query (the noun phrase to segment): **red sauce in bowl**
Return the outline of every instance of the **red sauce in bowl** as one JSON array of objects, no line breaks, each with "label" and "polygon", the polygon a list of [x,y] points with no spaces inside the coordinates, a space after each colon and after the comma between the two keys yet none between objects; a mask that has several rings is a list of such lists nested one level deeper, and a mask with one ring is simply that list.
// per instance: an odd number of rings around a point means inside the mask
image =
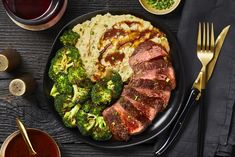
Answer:
[{"label": "red sauce in bowl", "polygon": [[[31,142],[34,149],[37,153],[39,157],[60,157],[60,152],[54,140],[49,136],[45,133],[35,129],[27,129],[27,132],[29,136]],[[5,156],[3,157],[31,157],[28,150],[26,145],[21,135],[22,134],[17,134],[8,144],[5,151]]]}]

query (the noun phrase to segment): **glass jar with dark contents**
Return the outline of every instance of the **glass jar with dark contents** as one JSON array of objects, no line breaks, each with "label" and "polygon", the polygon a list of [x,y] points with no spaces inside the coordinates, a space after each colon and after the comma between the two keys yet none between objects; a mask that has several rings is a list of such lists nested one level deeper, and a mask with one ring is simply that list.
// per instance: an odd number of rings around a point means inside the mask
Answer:
[{"label": "glass jar with dark contents", "polygon": [[68,1],[69,0],[2,0],[4,6],[7,14],[11,19],[14,23],[23,28],[28,30],[37,31],[44,30],[49,28],[56,24],[60,19],[64,13],[66,9]]}]

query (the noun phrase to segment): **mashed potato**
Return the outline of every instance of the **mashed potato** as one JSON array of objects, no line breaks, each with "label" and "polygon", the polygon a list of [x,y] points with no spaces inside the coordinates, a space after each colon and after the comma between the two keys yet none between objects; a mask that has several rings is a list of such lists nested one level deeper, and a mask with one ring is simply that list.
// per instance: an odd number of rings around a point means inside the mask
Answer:
[{"label": "mashed potato", "polygon": [[134,73],[129,65],[129,58],[132,54],[137,46],[142,42],[147,40],[151,40],[162,45],[169,52],[169,44],[165,35],[156,28],[153,27],[150,22],[143,20],[132,15],[112,15],[108,13],[104,15],[98,15],[94,17],[90,20],[77,25],[72,29],[80,35],[76,45],[79,51],[85,68],[89,77],[94,81],[98,80],[103,77],[108,70],[112,69],[118,71],[122,78],[124,82],[128,80],[131,76]]}]

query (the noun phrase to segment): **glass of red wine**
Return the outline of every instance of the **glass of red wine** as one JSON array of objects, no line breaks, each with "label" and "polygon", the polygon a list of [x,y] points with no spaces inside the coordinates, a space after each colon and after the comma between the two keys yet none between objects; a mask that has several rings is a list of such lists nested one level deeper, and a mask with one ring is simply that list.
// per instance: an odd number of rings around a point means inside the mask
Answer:
[{"label": "glass of red wine", "polygon": [[66,9],[68,1],[69,0],[2,0],[5,9],[7,14],[11,19],[11,20],[19,26],[25,29],[35,31],[44,30],[49,28],[56,24],[60,19],[64,13]]}]

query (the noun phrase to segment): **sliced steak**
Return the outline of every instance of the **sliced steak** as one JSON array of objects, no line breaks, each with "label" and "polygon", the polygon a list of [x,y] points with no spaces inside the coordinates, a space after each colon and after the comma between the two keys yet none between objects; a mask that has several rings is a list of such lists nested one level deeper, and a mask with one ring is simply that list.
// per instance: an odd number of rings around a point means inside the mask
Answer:
[{"label": "sliced steak", "polygon": [[134,51],[132,55],[129,59],[129,63],[131,67],[132,67],[137,64],[148,61],[152,59],[161,57],[166,56],[168,55],[166,51],[159,45],[151,41],[146,41],[142,43],[141,43]]},{"label": "sliced steak", "polygon": [[128,112],[124,109],[123,108],[119,103],[115,103],[113,106],[114,108],[118,113],[122,122],[125,126],[127,128],[128,132],[130,135],[134,135],[139,133],[143,131],[146,126],[143,122],[143,124],[139,121],[137,120],[128,113],[130,112]]},{"label": "sliced steak", "polygon": [[171,92],[166,90],[167,91],[161,90],[156,90],[140,88],[136,88],[134,89],[142,94],[144,94],[148,96],[149,97],[155,97],[160,99],[163,100],[163,105],[164,109],[166,107],[168,103],[170,98]]},{"label": "sliced steak", "polygon": [[132,68],[135,73],[139,73],[147,70],[159,69],[160,68],[165,68],[172,65],[171,64],[169,61],[170,60],[166,58],[168,57],[164,57],[164,58],[153,59],[153,60],[148,61],[137,64],[133,66],[132,67]]},{"label": "sliced steak", "polygon": [[176,85],[175,77],[173,67],[166,67],[168,68],[159,69],[147,70],[138,74],[134,75],[132,79],[134,80],[141,79],[156,80],[165,81],[170,83],[172,87],[172,89],[174,89]]},{"label": "sliced steak", "polygon": [[132,103],[135,108],[139,110],[143,113],[145,117],[147,117],[149,121],[152,121],[155,117],[158,111],[157,109],[149,106],[142,103],[138,102],[135,100],[125,95],[125,96],[122,97],[125,98],[127,100],[131,103]]},{"label": "sliced steak", "polygon": [[113,106],[112,106],[108,108],[103,111],[103,116],[105,121],[109,127],[111,132],[112,132],[113,138],[120,141],[126,141],[130,138],[129,137],[128,131],[125,125],[123,124],[119,114],[118,113]]},{"label": "sliced steak", "polygon": [[161,111],[164,105],[164,101],[160,98],[156,97],[150,97],[145,94],[139,92],[135,89],[131,87],[126,87],[123,93],[123,95],[126,95],[132,99],[140,103],[156,109],[158,113],[160,111]]},{"label": "sliced steak", "polygon": [[134,79],[130,81],[129,84],[131,87],[142,88],[146,89],[159,90],[167,90],[169,91],[173,89],[174,87],[175,86],[171,84],[171,81],[168,82],[164,80],[157,80],[141,79]]},{"label": "sliced steak", "polygon": [[125,97],[121,97],[119,100],[119,103],[123,109],[127,111],[130,115],[139,121],[143,124],[146,125],[150,123],[149,119],[146,116],[142,110],[140,110],[133,105],[133,103],[126,98]]}]

